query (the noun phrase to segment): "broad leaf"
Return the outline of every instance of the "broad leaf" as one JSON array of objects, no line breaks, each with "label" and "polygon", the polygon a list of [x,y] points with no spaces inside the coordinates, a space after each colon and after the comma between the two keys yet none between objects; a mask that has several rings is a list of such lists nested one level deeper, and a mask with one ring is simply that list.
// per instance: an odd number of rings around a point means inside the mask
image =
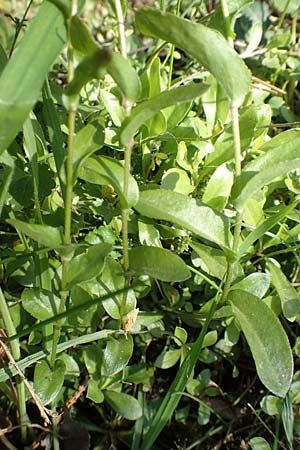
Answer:
[{"label": "broad leaf", "polygon": [[58,312],[60,303],[60,299],[53,293],[48,291],[37,288],[28,288],[23,291],[21,296],[23,308],[35,318],[41,320],[45,320],[56,315]]},{"label": "broad leaf", "polygon": [[129,176],[128,194],[126,199],[123,192],[124,186],[124,167],[120,161],[107,156],[94,156],[87,159],[80,168],[78,175],[80,178],[91,183],[103,185],[111,184],[119,195],[122,206],[126,208],[129,208],[133,206],[137,203],[139,196],[139,191],[138,186],[133,176]]},{"label": "broad leaf", "polygon": [[106,68],[107,71],[115,81],[122,93],[126,99],[132,102],[136,102],[139,98],[141,94],[141,86],[139,77],[136,72],[131,65],[128,59],[125,59],[121,54],[117,53],[112,53],[111,59]]},{"label": "broad leaf", "polygon": [[74,143],[73,162],[73,167],[74,175],[73,182],[75,183],[77,177],[77,173],[80,167],[87,158],[94,152],[102,147],[104,143],[104,129],[97,121],[89,123],[85,126],[79,130],[75,137]]},{"label": "broad leaf", "polygon": [[81,90],[87,82],[95,78],[101,78],[103,75],[103,70],[107,65],[111,58],[111,54],[108,50],[104,49],[97,48],[94,52],[89,54],[79,63],[74,72],[74,76],[73,80],[69,83],[65,91],[66,96],[72,97],[78,96]]},{"label": "broad leaf", "polygon": [[287,319],[292,322],[299,318],[300,314],[300,299],[296,289],[292,286],[290,282],[281,270],[279,264],[269,258],[267,261],[267,267],[270,272],[271,276],[271,281],[277,292],[281,301],[282,312]]},{"label": "broad leaf", "polygon": [[170,42],[192,56],[202,65],[211,72],[222,87],[230,100],[234,101],[238,106],[242,103],[250,87],[250,73],[244,63],[223,36],[218,32],[200,24],[189,21],[168,13],[161,13],[160,11],[147,8],[139,8],[136,13],[136,23],[141,32],[147,35]]},{"label": "broad leaf", "polygon": [[253,193],[266,185],[276,178],[285,175],[290,171],[300,168],[300,156],[299,152],[300,138],[300,130],[289,130],[276,136],[259,148],[262,155],[253,161],[246,165],[242,172],[238,189],[236,186],[233,190],[233,194],[234,203],[237,209],[242,209],[248,199],[252,197]]},{"label": "broad leaf", "polygon": [[229,295],[229,300],[235,315],[247,340],[255,362],[258,375],[261,381],[271,392],[280,397],[284,397],[289,390],[293,374],[293,360],[291,350],[287,336],[280,322],[273,312],[266,304],[256,297],[243,291],[237,290],[232,290]]},{"label": "broad leaf", "polygon": [[230,235],[228,218],[205,204],[184,195],[169,190],[159,189],[140,192],[139,202],[134,206],[138,212],[143,215],[151,218],[168,221],[181,226],[191,231],[199,236],[226,248],[230,248],[231,235]]},{"label": "broad leaf", "polygon": [[[233,159],[234,157],[234,139],[232,127],[232,123],[225,127],[224,131],[217,139],[214,145],[214,151],[208,155],[204,165],[204,168],[201,174],[201,179],[205,175],[211,172],[222,164]],[[241,152],[247,149],[253,138],[256,124],[257,124],[257,116],[254,108],[246,108],[245,110],[241,110],[239,118],[240,137],[241,147]]]},{"label": "broad leaf", "polygon": [[104,391],[104,395],[105,399],[113,409],[118,414],[122,416],[128,420],[136,420],[142,416],[143,412],[140,403],[133,397],[127,394],[122,393],[113,391]]},{"label": "broad leaf", "polygon": [[49,68],[64,45],[66,36],[63,16],[59,9],[48,1],[44,1],[40,7],[36,16],[30,24],[16,51],[5,67],[0,79],[0,153],[2,153],[10,144],[16,135],[21,129],[22,125],[38,98]]},{"label": "broad leaf", "polygon": [[152,118],[157,113],[165,108],[190,101],[202,95],[207,90],[208,86],[204,84],[191,84],[187,86],[182,86],[172,90],[164,92],[152,98],[141,103],[132,110],[130,116],[125,120],[121,130],[120,139],[121,143],[125,146],[127,146],[137,130],[148,120]]},{"label": "broad leaf", "polygon": [[[224,279],[225,274],[228,268],[228,264],[226,256],[223,251],[218,248],[210,247],[206,245],[197,242],[193,240],[190,245],[195,252],[196,252],[200,259],[199,265],[203,271],[207,272],[208,274],[221,280]],[[233,275],[233,280],[238,277],[243,275],[243,270],[240,264],[236,264],[235,269]]]},{"label": "broad leaf", "polygon": [[249,293],[259,298],[263,298],[268,290],[270,286],[270,277],[268,274],[261,272],[257,272],[249,275],[231,287],[232,290],[235,289],[241,290]]},{"label": "broad leaf", "polygon": [[102,364],[101,371],[105,376],[111,376],[119,372],[125,368],[128,362],[132,355],[133,351],[133,340],[131,335],[122,335],[118,336],[109,338],[105,348],[103,352],[103,360]]},{"label": "broad leaf", "polygon": [[62,387],[64,380],[65,368],[65,364],[61,359],[57,360],[53,369],[50,368],[48,362],[44,361],[37,363],[35,367],[34,376],[34,388],[36,393],[43,404],[46,405],[52,402],[57,396]]},{"label": "broad leaf", "polygon": [[162,281],[175,282],[183,281],[191,277],[190,272],[186,265],[180,257],[169,250],[157,247],[142,246],[140,247],[135,247],[129,251],[129,262],[130,270],[137,274],[146,275]]},{"label": "broad leaf", "polygon": [[75,285],[81,282],[89,280],[97,276],[102,272],[104,265],[105,258],[111,250],[111,244],[101,243],[90,246],[87,248],[85,252],[80,254],[69,261],[66,266],[66,276],[69,289],[70,288]]},{"label": "broad leaf", "polygon": [[123,269],[121,265],[111,257],[108,257],[105,262],[105,266],[101,275],[98,279],[99,296],[106,295],[111,292],[111,296],[103,301],[102,304],[107,313],[114,319],[119,320],[127,314],[136,308],[136,298],[133,290],[129,290],[126,295],[126,301],[124,305],[124,293],[114,294],[114,291],[124,288],[125,284],[125,277]]},{"label": "broad leaf", "polygon": [[230,194],[233,183],[233,173],[226,164],[221,164],[215,171],[211,177],[205,189],[202,199],[203,202],[219,211],[222,211],[226,205]]},{"label": "broad leaf", "polygon": [[60,229],[55,227],[45,225],[29,223],[14,219],[7,220],[7,222],[26,235],[40,244],[46,247],[55,248],[61,246],[63,241],[62,237],[62,233]]}]

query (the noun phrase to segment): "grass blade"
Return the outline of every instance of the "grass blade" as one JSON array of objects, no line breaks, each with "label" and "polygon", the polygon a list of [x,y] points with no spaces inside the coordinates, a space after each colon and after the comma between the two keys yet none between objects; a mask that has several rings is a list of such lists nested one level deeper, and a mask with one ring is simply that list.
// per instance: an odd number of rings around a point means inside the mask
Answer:
[{"label": "grass blade", "polygon": [[35,18],[30,25],[16,51],[5,67],[0,79],[0,154],[8,147],[18,132],[21,130],[23,123],[37,100],[41,89],[49,68],[62,48],[65,42],[65,31],[63,15],[52,3],[45,1],[41,6]]},{"label": "grass blade", "polygon": [[217,303],[215,300],[211,306],[209,314],[204,324],[198,337],[191,350],[180,367],[175,378],[172,383],[157,412],[152,421],[148,432],[146,435],[142,445],[141,450],[150,450],[156,439],[171,417],[177,406],[181,398],[182,394],[194,368],[201,350],[204,338],[211,320],[215,311]]}]

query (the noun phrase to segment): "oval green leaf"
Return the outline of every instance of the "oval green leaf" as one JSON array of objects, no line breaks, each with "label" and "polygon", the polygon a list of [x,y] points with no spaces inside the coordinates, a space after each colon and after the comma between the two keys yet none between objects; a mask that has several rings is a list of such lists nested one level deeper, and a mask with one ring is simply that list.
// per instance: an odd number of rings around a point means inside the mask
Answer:
[{"label": "oval green leaf", "polygon": [[46,405],[50,403],[55,399],[62,387],[64,381],[65,367],[65,363],[60,359],[56,361],[54,369],[51,369],[46,361],[43,361],[36,364],[34,374],[34,388],[36,393],[43,404]]},{"label": "oval green leaf", "polygon": [[136,102],[140,98],[141,92],[141,85],[139,77],[137,73],[132,66],[129,61],[129,60],[124,58],[121,54],[117,53],[112,53],[110,61],[106,68],[107,72],[109,73],[116,83],[121,91],[124,97],[128,100],[132,102]]},{"label": "oval green leaf", "polygon": [[80,167],[87,158],[93,153],[98,150],[103,146],[104,142],[104,130],[102,126],[96,121],[88,124],[79,130],[75,137],[74,143],[73,162],[73,183],[75,183],[77,176],[78,171]]},{"label": "oval green leaf", "polygon": [[133,340],[131,335],[122,335],[114,337],[110,337],[107,343],[103,353],[103,358],[101,370],[101,373],[106,376],[111,376],[119,372],[125,368],[128,362],[132,355],[133,351]]},{"label": "oval green leaf", "polygon": [[141,406],[138,401],[133,397],[127,394],[122,393],[113,391],[104,391],[104,395],[105,399],[114,410],[118,414],[122,416],[128,420],[137,420],[142,416],[143,412]]},{"label": "oval green leaf", "polygon": [[265,186],[273,180],[278,177],[286,175],[290,171],[300,168],[300,156],[299,152],[300,138],[300,130],[289,130],[276,136],[263,145],[260,150],[263,154],[259,157],[245,166],[240,177],[239,190],[236,186],[232,192],[235,207],[240,210],[242,209],[248,199],[252,197],[253,193]]},{"label": "oval green leaf", "polygon": [[25,310],[30,314],[37,319],[41,320],[45,320],[52,317],[58,313],[60,303],[60,299],[55,295],[51,292],[37,288],[26,288],[22,293],[21,297],[22,301],[22,305]]},{"label": "oval green leaf", "polygon": [[136,23],[141,32],[145,34],[171,43],[180,48],[193,57],[208,70],[212,73],[227,95],[229,99],[240,105],[243,101],[250,88],[250,73],[243,61],[226,40],[219,32],[198,23],[194,23],[171,14],[165,13],[145,7],[146,8],[139,8],[136,13]]},{"label": "oval green leaf", "polygon": [[81,282],[89,280],[97,276],[102,272],[104,265],[105,258],[111,250],[111,244],[101,243],[100,244],[96,244],[87,248],[85,252],[80,254],[69,261],[66,266],[66,277],[69,288]]},{"label": "oval green leaf", "polygon": [[235,315],[247,340],[255,362],[258,375],[261,381],[271,392],[280,397],[285,397],[290,387],[293,374],[293,358],[288,338],[280,322],[274,313],[266,304],[256,297],[250,294],[240,290],[232,290],[229,295],[229,300]]},{"label": "oval green leaf", "polygon": [[124,187],[124,165],[119,161],[107,156],[92,156],[85,161],[80,168],[78,175],[81,179],[91,183],[103,185],[111,184],[119,196],[121,204],[124,208],[129,208],[133,206],[137,203],[139,196],[139,191],[138,186],[133,176],[129,175],[128,194],[126,198],[123,193]]},{"label": "oval green leaf", "polygon": [[26,235],[40,244],[46,247],[55,248],[60,246],[63,242],[62,233],[60,228],[39,224],[29,223],[14,219],[7,220],[7,222]]},{"label": "oval green leaf", "polygon": [[231,235],[229,229],[229,222],[227,217],[201,202],[182,194],[168,190],[160,189],[141,191],[139,200],[135,207],[138,212],[143,215],[151,218],[168,221],[183,227],[199,236],[215,243],[225,248],[230,248]]},{"label": "oval green leaf", "polygon": [[146,275],[159,280],[169,282],[177,282],[186,280],[191,276],[190,272],[183,260],[177,255],[166,249],[156,247],[142,246],[140,247],[135,247],[129,251],[129,263],[130,269],[137,274]]},{"label": "oval green leaf", "polygon": [[300,299],[298,294],[296,290],[284,274],[276,262],[269,259],[267,261],[267,267],[271,275],[271,279],[272,283],[276,290],[279,296],[281,303],[282,311],[287,320],[292,322],[300,318]]},{"label": "oval green leaf", "polygon": [[124,121],[120,136],[120,142],[125,146],[127,146],[137,130],[148,120],[152,118],[155,114],[168,107],[190,101],[202,95],[208,88],[208,86],[204,84],[192,84],[187,86],[182,86],[172,90],[164,92],[148,100],[141,103],[132,110],[130,116]]}]

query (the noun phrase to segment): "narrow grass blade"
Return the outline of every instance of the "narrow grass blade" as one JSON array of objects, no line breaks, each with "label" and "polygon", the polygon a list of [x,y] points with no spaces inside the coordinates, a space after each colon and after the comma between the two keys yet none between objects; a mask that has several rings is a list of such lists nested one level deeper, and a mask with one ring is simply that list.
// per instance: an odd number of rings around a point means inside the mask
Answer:
[{"label": "narrow grass blade", "polygon": [[2,153],[10,144],[18,132],[21,130],[23,123],[37,100],[41,89],[49,68],[62,48],[65,42],[65,32],[64,19],[62,13],[51,3],[44,1],[39,10],[36,16],[31,23],[16,51],[5,67],[0,79],[0,153]]},{"label": "narrow grass blade", "polygon": [[[110,335],[124,332],[114,330],[106,329],[108,330],[103,330],[93,333],[81,336],[68,341],[62,343],[58,345],[56,353],[58,354],[64,352],[70,348],[96,341],[101,339],[105,339]],[[42,350],[31,355],[19,361],[18,362],[18,367],[23,371],[37,362],[42,360],[49,356],[50,352],[46,350]],[[9,364],[8,366],[0,370],[0,383],[5,381],[18,374],[13,365]]]},{"label": "narrow grass blade", "polygon": [[280,223],[287,215],[289,213],[296,207],[299,202],[297,201],[279,210],[279,212],[266,220],[260,225],[252,231],[242,243],[238,250],[238,259],[240,259],[243,255],[253,243],[264,235],[268,231],[273,228],[276,224]]},{"label": "narrow grass blade", "polygon": [[193,345],[192,349],[183,362],[178,371],[175,378],[172,383],[157,412],[152,421],[148,432],[145,437],[142,445],[141,450],[151,450],[152,447],[156,439],[165,426],[175,410],[181,398],[182,394],[194,368],[203,344],[203,341],[209,325],[216,308],[217,302],[213,302],[208,316],[195,343]]}]

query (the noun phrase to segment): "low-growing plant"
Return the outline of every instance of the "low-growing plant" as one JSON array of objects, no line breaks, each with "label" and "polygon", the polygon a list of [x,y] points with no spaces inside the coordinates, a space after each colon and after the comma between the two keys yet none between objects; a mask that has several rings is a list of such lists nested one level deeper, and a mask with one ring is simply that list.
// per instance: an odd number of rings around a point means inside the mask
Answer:
[{"label": "low-growing plant", "polygon": [[[265,16],[272,7],[264,2],[222,0],[214,6],[199,2],[161,2],[150,7],[134,7],[120,0],[101,3],[75,0],[44,0],[38,7],[29,1],[20,20],[11,15],[2,21],[0,55],[0,174],[1,248],[2,288],[0,292],[1,331],[0,412],[4,430],[0,437],[5,448],[76,448],[148,450],[158,448],[214,448],[214,434],[228,448],[292,448],[299,443],[300,428],[297,414],[300,301],[298,289],[300,131],[292,126],[298,124],[298,72],[297,19],[289,18],[300,6],[299,2],[274,1],[272,8],[280,14],[268,24]],[[162,433],[171,421],[192,426],[184,441],[179,433],[165,444]],[[245,411],[250,412],[244,434],[233,426],[244,421]],[[292,20],[292,34],[285,27]],[[27,21],[29,11],[34,17]]]}]

